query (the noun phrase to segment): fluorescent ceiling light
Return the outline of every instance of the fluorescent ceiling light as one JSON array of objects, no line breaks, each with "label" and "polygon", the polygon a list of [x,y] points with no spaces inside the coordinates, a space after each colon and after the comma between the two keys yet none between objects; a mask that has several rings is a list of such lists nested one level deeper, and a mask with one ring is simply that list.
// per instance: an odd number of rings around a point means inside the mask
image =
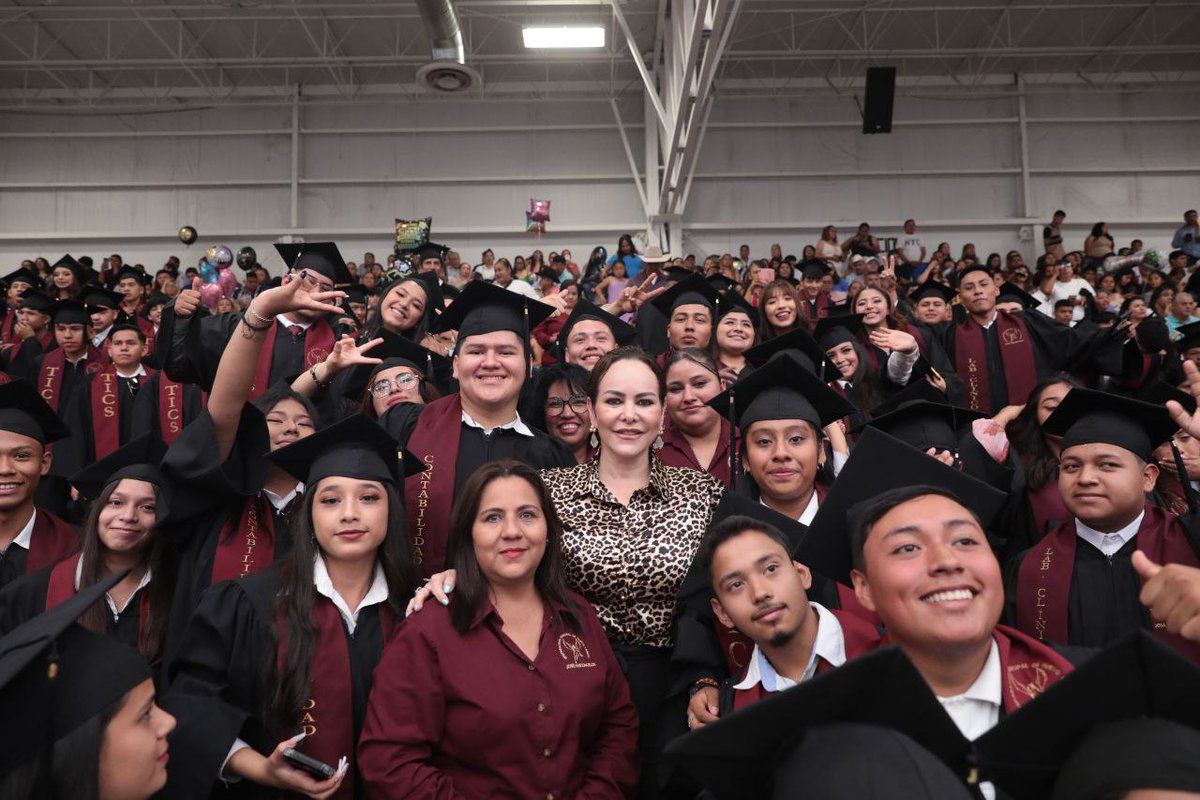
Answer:
[{"label": "fluorescent ceiling light", "polygon": [[599,48],[605,45],[605,31],[603,27],[523,27],[524,44],[526,48],[537,49],[566,48]]}]

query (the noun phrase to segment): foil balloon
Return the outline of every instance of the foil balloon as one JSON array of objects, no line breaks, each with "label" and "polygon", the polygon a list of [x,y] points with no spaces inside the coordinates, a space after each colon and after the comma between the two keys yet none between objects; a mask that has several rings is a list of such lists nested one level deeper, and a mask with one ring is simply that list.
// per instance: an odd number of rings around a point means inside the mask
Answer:
[{"label": "foil balloon", "polygon": [[197,230],[191,226],[182,226],[178,232],[178,239],[184,244],[189,246],[197,240],[198,236]]},{"label": "foil balloon", "polygon": [[204,283],[200,290],[202,300],[209,310],[215,312],[218,301],[224,296],[222,288],[218,282]]},{"label": "foil balloon", "polygon": [[395,219],[395,242],[394,251],[398,255],[414,251],[426,244],[429,240],[432,217],[426,217],[421,219],[411,220]]},{"label": "foil balloon", "polygon": [[217,284],[221,287],[223,296],[230,298],[237,287],[237,281],[231,269],[226,268],[218,270],[218,277]]},{"label": "foil balloon", "polygon": [[255,249],[249,246],[244,246],[238,252],[236,258],[236,262],[243,270],[248,271],[252,269],[257,262],[257,255]]},{"label": "foil balloon", "polygon": [[531,212],[525,212],[526,220],[526,232],[536,233],[540,234],[545,232],[545,223],[534,219]]},{"label": "foil balloon", "polygon": [[224,245],[213,245],[207,248],[205,258],[209,262],[217,269],[221,269],[229,267],[233,262],[234,258],[232,253],[228,247]]},{"label": "foil balloon", "polygon": [[215,284],[218,280],[218,276],[216,268],[207,258],[200,263],[200,274],[202,281],[206,284]]},{"label": "foil balloon", "polygon": [[530,216],[532,220],[542,223],[550,221],[550,201],[530,198]]}]

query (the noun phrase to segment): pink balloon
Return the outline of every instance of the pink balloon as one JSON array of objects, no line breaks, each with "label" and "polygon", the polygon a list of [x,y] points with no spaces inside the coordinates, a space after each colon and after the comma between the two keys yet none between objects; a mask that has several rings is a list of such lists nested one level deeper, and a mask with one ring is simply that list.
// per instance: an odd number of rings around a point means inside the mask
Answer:
[{"label": "pink balloon", "polygon": [[218,270],[218,284],[222,290],[222,296],[230,297],[236,288],[237,282],[232,270],[228,268]]},{"label": "pink balloon", "polygon": [[217,303],[223,295],[220,283],[205,283],[200,287],[201,299],[210,310],[215,312]]}]

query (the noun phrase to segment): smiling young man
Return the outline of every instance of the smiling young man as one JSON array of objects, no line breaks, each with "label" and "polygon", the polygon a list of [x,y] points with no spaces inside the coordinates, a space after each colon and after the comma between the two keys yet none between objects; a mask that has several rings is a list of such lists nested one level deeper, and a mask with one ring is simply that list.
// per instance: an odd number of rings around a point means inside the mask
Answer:
[{"label": "smiling young man", "polygon": [[692,347],[707,348],[710,344],[714,329],[715,311],[720,297],[716,290],[700,275],[693,274],[674,284],[662,294],[649,301],[667,320],[666,328],[668,344],[667,350],[657,356],[661,366],[674,350]]},{"label": "smiling young man", "polygon": [[77,533],[65,522],[35,506],[35,492],[51,468],[51,455],[47,445],[70,435],[70,431],[28,381],[19,380],[0,386],[0,588],[19,577],[61,560],[79,548]]},{"label": "smiling young man", "polygon": [[388,408],[378,422],[405,447],[425,456],[426,471],[405,480],[406,509],[415,562],[427,576],[443,569],[450,514],[456,493],[477,468],[494,459],[514,458],[538,468],[575,465],[575,459],[564,443],[526,425],[517,411],[518,398],[530,370],[528,345],[529,331],[553,312],[550,306],[484,282],[471,282],[434,325],[434,332],[457,330],[458,337],[453,360],[454,377],[459,381],[459,391],[426,404],[398,403]]},{"label": "smiling young man", "polygon": [[1046,642],[1104,648],[1123,634],[1140,627],[1150,629],[1189,655],[1200,656],[1200,649],[1179,639],[1154,622],[1139,600],[1141,582],[1131,560],[1139,550],[1155,563],[1200,566],[1200,538],[1192,525],[1149,502],[1146,496],[1154,487],[1159,471],[1153,457],[1154,448],[1171,438],[1178,427],[1164,407],[1092,390],[1073,389],[1043,425],[1045,435],[1061,436],[1058,485],[1063,501],[1074,518],[1060,525],[1010,564],[1006,574],[1009,591],[1008,617],[1024,632]]},{"label": "smiling young man", "polygon": [[636,333],[634,328],[602,308],[584,299],[580,299],[562,326],[557,338],[560,359],[567,363],[578,364],[590,371],[603,355],[617,347],[631,342]]}]

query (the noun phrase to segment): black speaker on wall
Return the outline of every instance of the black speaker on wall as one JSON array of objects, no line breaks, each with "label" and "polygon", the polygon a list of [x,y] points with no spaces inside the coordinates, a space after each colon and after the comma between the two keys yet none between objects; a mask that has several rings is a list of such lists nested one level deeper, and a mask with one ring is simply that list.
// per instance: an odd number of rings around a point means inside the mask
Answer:
[{"label": "black speaker on wall", "polygon": [[890,133],[892,128],[892,120],[896,69],[893,67],[873,67],[867,69],[862,133],[867,134]]}]

